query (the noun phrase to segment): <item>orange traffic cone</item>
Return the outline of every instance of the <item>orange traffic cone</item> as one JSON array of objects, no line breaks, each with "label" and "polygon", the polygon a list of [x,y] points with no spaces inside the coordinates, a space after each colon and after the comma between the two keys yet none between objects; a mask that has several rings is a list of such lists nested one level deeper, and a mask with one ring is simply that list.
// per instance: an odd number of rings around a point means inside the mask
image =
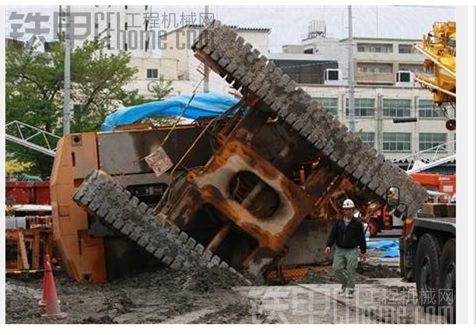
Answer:
[{"label": "orange traffic cone", "polygon": [[43,278],[42,293],[42,297],[38,302],[38,306],[43,307],[47,306],[46,305],[47,290],[46,289],[46,273],[45,271]]},{"label": "orange traffic cone", "polygon": [[45,284],[47,284],[47,278],[46,265],[47,259],[49,262],[49,254],[45,254],[44,258],[43,267],[44,271],[42,287],[42,297],[39,301],[37,306],[44,307],[46,306],[47,295],[48,297],[49,292],[48,290],[50,286]]},{"label": "orange traffic cone", "polygon": [[40,306],[46,306],[46,313],[41,316],[53,319],[62,319],[67,317],[67,313],[62,313],[59,306],[59,301],[57,297],[57,293],[51,264],[50,259],[48,254],[45,255],[45,260],[43,284],[43,294],[42,298],[39,302]]}]

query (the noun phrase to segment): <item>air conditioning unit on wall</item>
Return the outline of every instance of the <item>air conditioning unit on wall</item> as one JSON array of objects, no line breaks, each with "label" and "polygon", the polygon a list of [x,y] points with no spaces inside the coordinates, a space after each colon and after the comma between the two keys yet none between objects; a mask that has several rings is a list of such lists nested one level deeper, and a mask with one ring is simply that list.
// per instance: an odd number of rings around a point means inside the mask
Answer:
[{"label": "air conditioning unit on wall", "polygon": [[395,86],[400,87],[415,87],[415,76],[413,72],[409,71],[398,71],[396,74]]},{"label": "air conditioning unit on wall", "polygon": [[341,70],[334,68],[330,69],[326,69],[325,71],[325,75],[324,82],[326,85],[340,85],[343,83],[342,80],[342,75]]}]

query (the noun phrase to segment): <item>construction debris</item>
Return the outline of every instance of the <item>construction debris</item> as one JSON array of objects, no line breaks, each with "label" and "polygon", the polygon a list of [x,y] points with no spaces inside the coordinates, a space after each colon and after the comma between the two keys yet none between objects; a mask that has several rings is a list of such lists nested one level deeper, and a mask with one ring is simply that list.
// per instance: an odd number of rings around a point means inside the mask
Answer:
[{"label": "construction debris", "polygon": [[[376,282],[373,278],[400,278],[400,274],[398,270],[390,267],[379,264],[359,263],[357,270],[356,283],[366,284]],[[334,271],[331,267],[323,267],[317,271],[312,268],[310,268],[306,275],[302,278],[290,284],[337,284],[339,283],[335,276]]]},{"label": "construction debris", "polygon": [[[58,293],[61,298],[61,309],[69,315],[67,319],[53,321],[57,323],[252,323],[251,306],[246,298],[231,290],[231,286],[239,285],[240,281],[232,275],[215,268],[208,271],[176,270],[164,267],[152,272],[141,273],[137,276],[103,284],[78,283],[64,275],[57,275]],[[41,317],[42,310],[36,306],[41,295],[41,279],[23,281],[7,278],[6,307],[7,323],[39,323],[52,322]]]},{"label": "construction debris", "polygon": [[103,219],[104,224],[136,243],[148,253],[173,269],[193,269],[198,272],[202,272],[209,268],[216,267],[228,272],[241,279],[243,284],[249,282],[235,270],[203,246],[173,224],[161,219],[155,215],[153,210],[119,185],[113,178],[101,171],[93,171],[75,195],[75,201],[86,208],[92,213]]},{"label": "construction debris", "polygon": [[[67,319],[53,321],[57,323],[232,323],[353,323],[445,323],[442,316],[424,313],[417,303],[414,285],[410,283],[404,283],[398,278],[373,279],[362,275],[357,276],[357,287],[359,294],[355,299],[350,301],[336,294],[338,286],[330,268],[326,271],[319,271],[314,280],[309,283],[301,282],[283,286],[240,286],[235,277],[217,269],[212,269],[208,272],[197,272],[190,270],[175,270],[163,267],[153,272],[142,273],[134,277],[118,280],[105,284],[77,283],[64,275],[57,275],[58,293],[61,297],[61,309],[69,314]],[[52,322],[41,318],[42,311],[37,307],[37,302],[41,295],[41,278],[25,281],[8,278],[6,284],[6,309],[7,323],[39,323]],[[405,309],[403,314],[402,305]]]},{"label": "construction debris", "polygon": [[426,198],[426,190],[414,182],[400,169],[387,161],[373,149],[363,144],[361,140],[350,133],[346,127],[323,110],[321,106],[316,102],[278,67],[273,62],[269,61],[234,31],[224,26],[219,21],[215,21],[202,32],[192,48],[195,52],[196,57],[211,66],[213,70],[223,77],[237,89],[241,90],[244,95],[254,95],[259,102],[258,107],[276,115],[304,137],[311,144],[335,164],[335,169],[340,170],[358,180],[359,184],[384,199],[386,190],[393,186],[399,186],[401,190],[401,201],[408,205],[408,216],[413,216],[423,203]]},{"label": "construction debris", "polygon": [[[197,58],[225,79],[242,94],[243,99],[225,114],[231,118],[182,129],[191,134],[185,147],[170,144],[144,148],[140,146],[148,135],[158,141],[178,136],[176,128],[149,129],[135,139],[124,132],[128,149],[99,134],[73,134],[60,140],[52,181],[55,234],[64,259],[69,259],[66,269],[79,283],[68,277],[59,277],[58,293],[62,298],[61,309],[69,315],[67,320],[53,320],[59,323],[251,323],[352,322],[360,319],[380,323],[406,323],[423,322],[416,300],[404,300],[416,290],[398,280],[400,270],[379,264],[362,264],[358,271],[357,281],[364,305],[335,296],[336,280],[332,267],[310,268],[302,278],[278,289],[260,286],[267,269],[330,262],[321,257],[328,226],[340,215],[340,201],[350,197],[365,220],[386,205],[388,189],[398,189],[398,201],[407,207],[393,214],[413,217],[427,197],[426,190],[362,141],[329,114],[280,69],[230,29],[216,21],[202,31],[192,47]],[[39,280],[24,281],[8,278],[7,283],[7,323],[44,323],[37,301],[42,297]],[[304,320],[308,315],[299,314],[293,319],[282,318],[267,304],[269,299],[289,304],[291,296],[313,292],[311,306],[322,313],[323,302],[343,313],[334,315],[323,313],[320,319]],[[158,270],[111,281],[115,263],[107,264],[107,255],[133,253],[144,253],[160,262]],[[371,309],[374,304],[390,305],[396,301],[404,301],[416,316]],[[55,304],[47,312],[54,317],[62,316],[55,293],[53,299]],[[120,163],[102,164],[119,154],[123,154]],[[191,152],[200,164],[184,164]],[[132,164],[129,155],[143,155]],[[76,246],[88,248],[83,256]],[[82,159],[87,155],[95,156],[93,160]],[[386,285],[381,278],[394,281]],[[198,149],[199,140],[207,143]],[[345,319],[349,311],[356,314]],[[107,151],[113,147],[120,152]],[[372,291],[377,296],[367,297]]]},{"label": "construction debris", "polygon": [[[169,157],[155,173],[169,178],[166,191],[161,193],[157,204],[145,203],[131,193],[120,179],[124,171],[112,173],[106,164],[99,165],[106,170],[94,170],[75,191],[74,201],[94,216],[94,220],[113,234],[103,235],[105,239],[122,237],[173,269],[219,267],[238,276],[245,275],[253,281],[259,280],[264,272],[281,259],[286,263],[296,265],[321,262],[323,241],[328,232],[328,228],[339,215],[341,198],[352,198],[363,217],[367,217],[386,204],[387,189],[398,186],[401,201],[407,205],[407,215],[413,215],[426,198],[426,191],[397,167],[385,160],[318,105],[281,70],[237,36],[233,30],[215,22],[201,33],[192,48],[197,57],[241,91],[243,98],[230,112],[231,118],[224,121],[214,134],[216,147],[209,152],[206,164],[183,170],[182,163],[190,153],[198,154],[196,144],[215,122],[208,123],[181,155],[171,153],[166,145],[160,145],[160,156]],[[311,235],[306,231],[298,232],[306,218],[317,219],[311,225],[313,239],[293,245],[292,239]],[[135,171],[133,177],[141,187],[159,180],[146,180]],[[305,257],[292,255],[307,247],[310,251]],[[162,131],[166,138],[177,130],[173,127]],[[69,242],[61,241],[63,253]],[[100,150],[107,151],[107,145],[101,145]],[[83,145],[79,137],[75,146]],[[124,165],[130,164],[126,158],[122,160]],[[56,212],[54,220],[61,221]],[[164,172],[173,166],[166,176]],[[155,161],[152,170],[158,167]]]}]

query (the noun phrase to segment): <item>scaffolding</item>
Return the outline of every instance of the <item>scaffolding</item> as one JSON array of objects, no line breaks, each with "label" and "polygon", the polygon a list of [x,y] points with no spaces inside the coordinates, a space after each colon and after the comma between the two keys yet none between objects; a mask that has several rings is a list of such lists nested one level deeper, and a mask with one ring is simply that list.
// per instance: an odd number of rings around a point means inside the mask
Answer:
[{"label": "scaffolding", "polygon": [[54,134],[22,122],[17,120],[16,120],[6,124],[5,129],[5,133],[6,139],[12,142],[23,146],[44,154],[54,157],[56,153],[56,145],[60,137]]},{"label": "scaffolding", "polygon": [[456,160],[456,153],[448,154],[452,148],[455,148],[456,144],[456,140],[453,140],[427,149],[422,151],[417,152],[410,155],[392,160],[393,163],[403,162],[407,161],[409,164],[406,170],[407,174],[411,174],[428,170],[434,167],[451,162]]}]

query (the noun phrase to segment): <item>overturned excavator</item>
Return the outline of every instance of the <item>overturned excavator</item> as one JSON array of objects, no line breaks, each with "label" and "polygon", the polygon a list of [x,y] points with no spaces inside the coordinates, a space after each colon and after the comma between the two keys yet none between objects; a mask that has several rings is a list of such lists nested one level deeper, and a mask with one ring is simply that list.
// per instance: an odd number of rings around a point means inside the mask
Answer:
[{"label": "overturned excavator", "polygon": [[[86,280],[101,282],[138,270],[150,263],[159,262],[173,268],[193,268],[200,271],[216,266],[239,276],[254,279],[277,267],[306,265],[326,262],[323,251],[329,229],[339,214],[341,202],[346,198],[353,199],[364,221],[385,204],[388,188],[393,187],[399,190],[399,209],[403,204],[406,217],[413,216],[426,198],[426,190],[365,144],[317,103],[280,69],[229,28],[216,21],[202,31],[192,47],[196,57],[240,91],[243,98],[222,116],[185,125],[158,127],[136,125],[108,132],[72,134],[63,138],[58,145],[51,181],[54,232],[64,264],[69,274],[79,281]],[[152,153],[158,154],[156,165],[161,173],[157,174],[143,159]]]}]

